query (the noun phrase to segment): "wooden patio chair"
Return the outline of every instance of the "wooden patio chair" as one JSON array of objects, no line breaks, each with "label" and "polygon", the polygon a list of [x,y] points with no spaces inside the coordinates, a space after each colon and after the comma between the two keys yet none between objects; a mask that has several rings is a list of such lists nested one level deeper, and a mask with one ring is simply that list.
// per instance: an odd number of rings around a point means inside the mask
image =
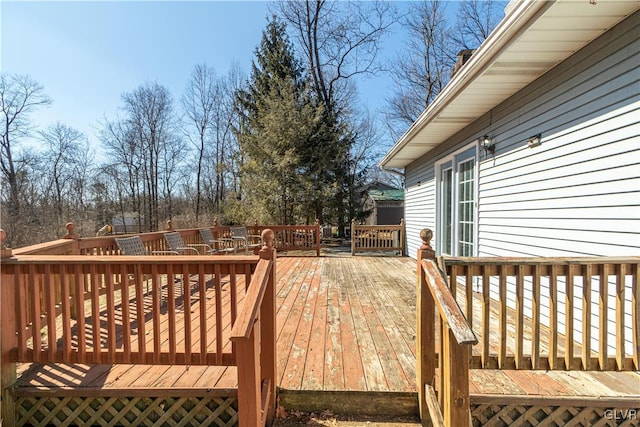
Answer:
[{"label": "wooden patio chair", "polygon": [[140,236],[130,236],[132,237],[114,238],[117,245],[121,255],[132,255],[136,256],[141,255],[160,255],[164,254],[171,255],[178,255],[180,252],[172,251],[148,251],[145,246]]},{"label": "wooden patio chair", "polygon": [[[180,253],[173,251],[148,251],[145,246],[140,236],[132,236],[130,237],[114,238],[121,255],[132,256],[163,255],[162,254],[178,255]],[[148,277],[145,277],[144,280],[146,284],[147,291],[145,292],[149,293],[149,286]]]},{"label": "wooden patio chair", "polygon": [[230,227],[231,234],[233,239],[236,240],[238,249],[244,249],[245,253],[247,253],[251,250],[254,251],[262,247],[261,236],[259,235],[248,234],[247,227]]},{"label": "wooden patio chair", "polygon": [[170,251],[176,252],[182,255],[191,254],[197,255],[202,254],[213,254],[217,252],[209,245],[205,243],[203,244],[185,244],[183,239],[179,232],[168,232],[164,234],[165,240]]},{"label": "wooden patio chair", "polygon": [[211,253],[218,253],[222,254],[231,253],[235,253],[237,249],[237,245],[235,240],[231,238],[220,238],[216,239],[213,234],[209,228],[202,229],[198,229],[203,243],[208,245],[212,248],[213,252]]}]

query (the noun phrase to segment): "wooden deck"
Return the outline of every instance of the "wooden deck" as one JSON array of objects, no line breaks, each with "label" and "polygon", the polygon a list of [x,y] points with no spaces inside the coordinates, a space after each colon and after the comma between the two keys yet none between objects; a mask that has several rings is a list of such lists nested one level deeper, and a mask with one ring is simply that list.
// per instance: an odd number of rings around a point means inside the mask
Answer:
[{"label": "wooden deck", "polygon": [[[330,409],[335,412],[417,414],[415,345],[416,263],[411,258],[367,256],[331,253],[321,257],[280,256],[277,263],[277,355],[279,400],[284,409],[311,410]],[[19,395],[28,395],[38,390],[61,387],[61,393],[71,396],[77,394],[109,395],[109,391],[128,389],[133,396],[173,389],[185,395],[221,395],[237,385],[235,367],[207,367],[145,366],[117,365],[111,366],[65,365],[23,366],[19,367]],[[604,408],[632,408],[640,411],[640,374],[636,372],[584,372],[474,370],[470,374],[471,404],[490,406],[496,402],[507,401],[522,405],[534,403],[560,406],[568,402],[581,402]]]}]

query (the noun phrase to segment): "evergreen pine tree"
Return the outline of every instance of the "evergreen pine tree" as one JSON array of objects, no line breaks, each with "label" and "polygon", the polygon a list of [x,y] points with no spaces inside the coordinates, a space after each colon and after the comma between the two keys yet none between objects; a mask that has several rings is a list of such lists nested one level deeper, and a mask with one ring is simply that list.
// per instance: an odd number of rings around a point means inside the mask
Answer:
[{"label": "evergreen pine tree", "polygon": [[236,106],[241,114],[240,126],[236,131],[242,160],[240,202],[232,207],[234,214],[230,217],[238,222],[257,220],[262,223],[273,223],[288,224],[313,221],[317,214],[317,196],[323,194],[315,161],[322,157],[313,151],[323,132],[323,108],[312,98],[299,63],[295,57],[283,24],[273,17],[268,23],[253,62],[251,75],[247,87],[236,94]]}]

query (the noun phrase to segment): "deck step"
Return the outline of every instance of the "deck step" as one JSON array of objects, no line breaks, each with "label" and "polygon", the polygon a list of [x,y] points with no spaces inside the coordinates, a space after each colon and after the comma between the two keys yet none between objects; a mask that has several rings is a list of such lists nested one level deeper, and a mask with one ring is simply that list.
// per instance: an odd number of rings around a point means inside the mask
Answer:
[{"label": "deck step", "polygon": [[278,400],[280,405],[286,411],[315,412],[329,411],[334,414],[347,415],[378,415],[395,416],[416,415],[418,411],[418,402],[417,393],[413,392],[350,391],[295,390],[278,389]]}]

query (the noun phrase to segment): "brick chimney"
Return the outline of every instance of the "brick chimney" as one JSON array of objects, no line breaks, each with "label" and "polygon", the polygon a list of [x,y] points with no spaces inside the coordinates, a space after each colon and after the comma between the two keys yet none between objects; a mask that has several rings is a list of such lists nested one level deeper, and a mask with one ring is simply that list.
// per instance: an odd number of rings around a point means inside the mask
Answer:
[{"label": "brick chimney", "polygon": [[475,49],[466,49],[460,51],[457,55],[457,61],[454,65],[451,71],[450,77],[453,78],[456,73],[462,68],[471,57],[475,51]]}]

